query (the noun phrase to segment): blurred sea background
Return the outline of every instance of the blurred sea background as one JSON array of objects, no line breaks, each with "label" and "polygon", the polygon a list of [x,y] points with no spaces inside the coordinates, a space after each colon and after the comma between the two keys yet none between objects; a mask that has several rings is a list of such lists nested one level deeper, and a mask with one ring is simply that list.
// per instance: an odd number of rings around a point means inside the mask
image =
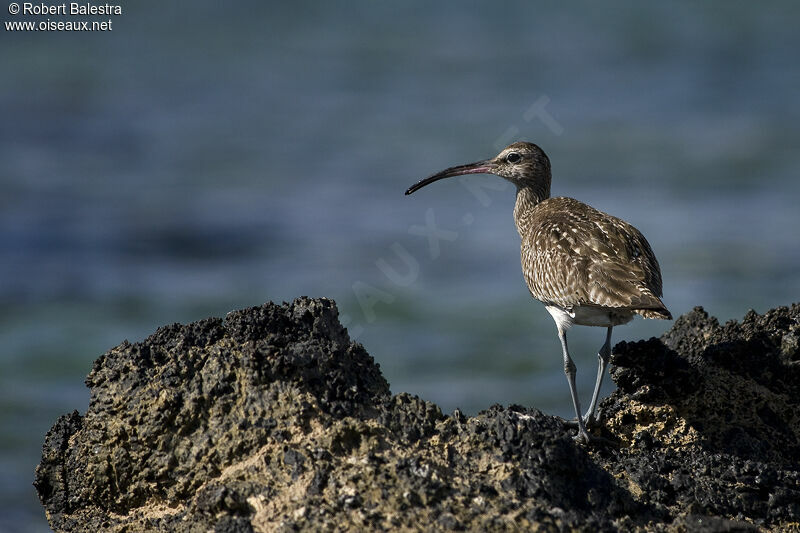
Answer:
[{"label": "blurred sea background", "polygon": [[[44,514],[31,484],[45,434],[60,414],[88,408],[88,391],[82,383],[94,359],[123,340],[140,341],[161,325],[223,315],[234,309],[306,295],[335,298],[350,332],[379,362],[395,393],[405,391],[471,415],[495,403],[527,405],[567,417],[571,410],[554,324],[544,308],[530,298],[519,270],[519,240],[512,219],[514,189],[495,177],[442,181],[406,198],[403,191],[414,182],[445,167],[490,157],[511,140],[527,139],[541,145],[553,161],[553,194],[574,197],[631,222],[646,235],[661,262],[666,303],[676,317],[699,304],[722,321],[800,300],[800,31],[800,3],[749,3],[455,3],[225,3],[204,0],[186,3],[129,3],[117,17],[12,16],[3,8],[3,20],[113,20],[112,32],[3,32],[0,36],[0,320],[0,532],[48,531]],[[569,335],[584,405],[591,392],[602,328],[574,328]],[[671,323],[639,320],[614,331],[614,342],[659,336]]]}]

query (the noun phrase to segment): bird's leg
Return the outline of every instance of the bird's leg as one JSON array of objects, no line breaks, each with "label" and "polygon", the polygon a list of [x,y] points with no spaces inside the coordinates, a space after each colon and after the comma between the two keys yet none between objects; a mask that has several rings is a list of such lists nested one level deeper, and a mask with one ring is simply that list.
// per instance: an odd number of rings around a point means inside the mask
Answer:
[{"label": "bird's leg", "polygon": [[598,354],[598,371],[594,390],[590,406],[584,417],[584,423],[588,425],[591,421],[598,422],[600,417],[598,412],[596,417],[595,417],[599,394],[611,352],[610,342],[613,326],[609,326],[607,330],[607,334],[605,342]]},{"label": "bird's leg", "polygon": [[560,325],[557,325],[558,331],[558,335],[562,345],[564,364],[564,369],[568,382],[573,403],[577,418],[578,430],[575,440],[582,441],[587,444],[590,440],[580,413],[581,411],[575,382],[576,368],[568,352],[565,329]]}]

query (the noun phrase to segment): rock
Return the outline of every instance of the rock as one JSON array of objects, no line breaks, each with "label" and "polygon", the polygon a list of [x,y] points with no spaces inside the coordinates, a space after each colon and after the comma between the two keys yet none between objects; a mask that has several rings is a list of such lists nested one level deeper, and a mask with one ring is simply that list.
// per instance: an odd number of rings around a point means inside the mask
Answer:
[{"label": "rock", "polygon": [[360,345],[350,341],[331,300],[300,298],[289,304],[271,304],[230,313],[226,318],[161,328],[140,344],[123,343],[99,358],[86,381],[92,393],[88,413],[62,415],[46,436],[35,484],[52,527],[58,531],[134,531],[500,530],[783,531],[800,531],[800,367],[798,353],[800,304],[721,325],[699,308],[679,318],[663,338],[616,345],[612,375],[620,388],[602,402],[603,422],[592,430],[599,440],[588,447],[577,445],[563,421],[530,408],[494,406],[470,418],[457,411],[446,417],[436,405],[405,393],[392,396],[378,366]]}]

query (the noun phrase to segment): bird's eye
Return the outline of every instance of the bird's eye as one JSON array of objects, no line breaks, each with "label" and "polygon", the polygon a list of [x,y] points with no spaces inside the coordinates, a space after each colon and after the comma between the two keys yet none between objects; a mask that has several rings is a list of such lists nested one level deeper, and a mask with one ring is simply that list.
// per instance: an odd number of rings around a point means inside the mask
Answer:
[{"label": "bird's eye", "polygon": [[510,152],[506,157],[506,161],[509,163],[513,164],[517,163],[522,159],[519,153],[515,152]]}]

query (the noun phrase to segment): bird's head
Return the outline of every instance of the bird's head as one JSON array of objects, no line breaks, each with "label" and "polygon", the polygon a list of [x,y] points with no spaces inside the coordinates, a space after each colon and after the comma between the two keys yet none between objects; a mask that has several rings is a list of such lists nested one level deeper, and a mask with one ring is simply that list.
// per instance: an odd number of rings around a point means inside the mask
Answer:
[{"label": "bird's head", "polygon": [[532,188],[541,194],[543,198],[549,197],[550,192],[551,172],[549,159],[540,147],[532,143],[519,141],[509,145],[493,158],[468,164],[451,167],[418,182],[412,186],[406,191],[406,196],[427,185],[441,179],[468,174],[484,173],[497,175],[513,183],[518,189],[528,187]]}]

